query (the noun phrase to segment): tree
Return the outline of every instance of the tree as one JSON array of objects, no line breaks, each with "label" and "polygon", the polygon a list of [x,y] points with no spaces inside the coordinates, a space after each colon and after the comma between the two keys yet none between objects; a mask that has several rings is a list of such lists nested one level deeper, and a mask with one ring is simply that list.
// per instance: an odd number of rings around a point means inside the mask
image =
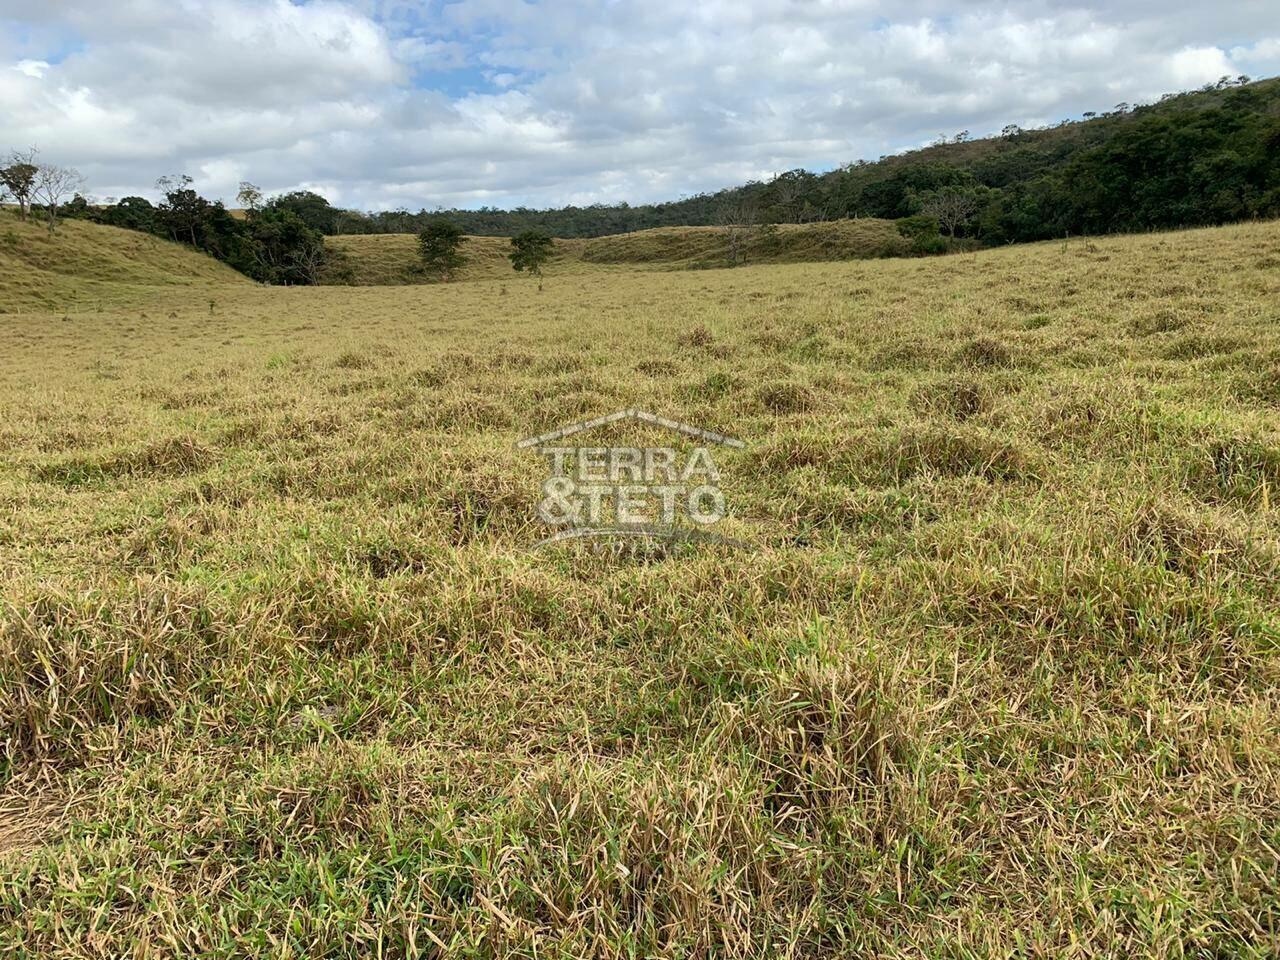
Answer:
[{"label": "tree", "polygon": [[31,198],[44,208],[47,216],[48,231],[51,235],[56,231],[59,209],[63,202],[84,187],[84,177],[76,169],[49,164],[39,164],[31,192]]},{"label": "tree", "polygon": [[754,237],[759,221],[759,211],[753,197],[736,192],[727,198],[718,207],[715,219],[725,241],[727,259],[732,267],[745,260],[748,243]]},{"label": "tree", "polygon": [[946,232],[950,238],[954,239],[957,231],[967,225],[982,206],[974,190],[961,187],[946,187],[920,196],[920,212],[935,219]]},{"label": "tree", "polygon": [[420,255],[427,272],[442,280],[450,280],[455,272],[466,263],[466,257],[459,252],[459,247],[466,239],[461,227],[448,220],[437,219],[432,221],[419,233],[418,242]]},{"label": "tree", "polygon": [[527,230],[510,240],[513,250],[508,256],[517,272],[527,270],[535,276],[541,277],[542,267],[551,255],[553,247],[552,238],[538,230]]},{"label": "tree", "polygon": [[252,264],[244,266],[241,271],[262,282],[280,285],[312,285],[317,283],[326,258],[323,235],[306,224],[301,217],[289,210],[268,207],[262,210],[251,212],[246,223],[241,226],[243,239],[240,245],[243,254],[252,255]]},{"label": "tree", "polygon": [[263,210],[282,211],[287,210],[300,218],[310,229],[315,230],[324,235],[330,235],[335,232],[338,211],[333,208],[325,197],[310,191],[303,190],[290,192],[273,198],[264,205]]},{"label": "tree", "polygon": [[93,208],[86,197],[77,191],[71,201],[61,206],[60,215],[63,219],[89,219]]},{"label": "tree", "polygon": [[240,181],[237,202],[241,208],[247,211],[257,211],[263,206],[264,195],[260,188],[248,181]]},{"label": "tree", "polygon": [[[233,217],[221,202],[211,202],[194,191],[192,178],[182,175],[163,177],[157,182],[165,197],[157,207],[141,197],[127,197],[116,203],[91,208],[80,196],[60,208],[63,218],[74,212],[95,222],[147,232],[188,244],[258,281],[271,284],[306,285],[318,283],[322,272],[332,269],[331,253],[325,248],[323,235],[290,210],[253,199],[254,185],[243,183],[240,200],[250,199],[244,218]],[[54,216],[60,209],[55,202]]]},{"label": "tree", "polygon": [[155,184],[165,197],[164,201],[157,209],[157,222],[165,228],[171,239],[200,247],[198,231],[209,203],[191,188],[192,178],[186,174],[160,177]]},{"label": "tree", "polygon": [[370,217],[365,214],[353,210],[337,209],[335,213],[332,231],[333,235],[352,234],[362,234],[372,232]]},{"label": "tree", "polygon": [[5,191],[18,203],[20,219],[25,221],[30,213],[31,200],[39,168],[36,161],[38,151],[34,147],[24,151],[13,151],[4,166],[0,168],[0,183]]},{"label": "tree", "polygon": [[157,233],[156,211],[154,206],[144,198],[131,196],[123,198],[116,203],[91,212],[89,216],[97,222],[113,226],[149,233]]},{"label": "tree", "polygon": [[795,169],[780,174],[770,181],[763,193],[770,219],[778,222],[797,223],[802,221],[806,207],[813,209],[809,198],[815,194],[818,181],[817,176],[803,169]]}]

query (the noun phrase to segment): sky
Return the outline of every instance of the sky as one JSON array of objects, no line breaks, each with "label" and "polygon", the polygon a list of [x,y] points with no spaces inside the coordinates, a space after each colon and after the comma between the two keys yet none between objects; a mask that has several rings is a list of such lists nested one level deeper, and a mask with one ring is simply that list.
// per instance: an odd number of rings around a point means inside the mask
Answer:
[{"label": "sky", "polygon": [[157,176],[188,173],[204,195],[233,202],[241,179],[267,190],[313,189],[338,205],[367,210],[663,201],[800,168],[819,170],[913,148],[966,129],[980,137],[1013,122],[1028,128],[1200,86],[1226,75],[1280,76],[1280,3],[1164,0],[941,2],[928,0],[317,0],[0,0],[0,151],[36,145],[45,160],[79,168],[95,197],[154,196]]}]

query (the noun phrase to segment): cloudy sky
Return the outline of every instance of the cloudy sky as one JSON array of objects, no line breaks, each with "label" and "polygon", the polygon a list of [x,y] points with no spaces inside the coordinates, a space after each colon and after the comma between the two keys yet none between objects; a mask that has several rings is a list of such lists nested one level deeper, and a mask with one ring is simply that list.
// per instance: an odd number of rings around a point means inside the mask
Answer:
[{"label": "cloudy sky", "polygon": [[1202,85],[1225,74],[1280,75],[1280,1],[1153,0],[962,2],[846,0],[183,0],[0,0],[0,149],[37,144],[45,158],[81,168],[97,197],[152,193],[157,175],[186,171],[208,196],[233,199],[238,181],[249,178],[270,192],[305,186],[342,205],[368,209],[663,200],[800,167],[818,170],[907,148],[965,129],[981,136],[1011,122],[1032,126]]}]

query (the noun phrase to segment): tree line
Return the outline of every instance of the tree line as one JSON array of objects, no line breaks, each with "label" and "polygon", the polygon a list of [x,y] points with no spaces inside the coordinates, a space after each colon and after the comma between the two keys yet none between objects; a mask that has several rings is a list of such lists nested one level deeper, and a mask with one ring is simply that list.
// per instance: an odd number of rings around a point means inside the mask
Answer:
[{"label": "tree line", "polygon": [[244,209],[237,217],[220,202],[208,201],[193,188],[193,179],[187,175],[164,176],[156,183],[162,198],[157,204],[136,195],[106,204],[92,204],[83,196],[84,178],[74,169],[40,161],[38,149],[12,151],[0,164],[0,202],[13,202],[22,221],[39,215],[53,235],[61,218],[76,218],[157,235],[194,247],[262,283],[289,285],[316,284],[328,260],[323,233],[310,225],[281,198],[266,200],[259,188],[243,182],[238,198]]},{"label": "tree line", "polygon": [[[1035,130],[1007,125],[998,136],[976,139],[966,131],[938,138],[931,146],[869,162],[859,161],[822,174],[796,168],[768,180],[661,204],[570,206],[549,210],[449,209],[363,213],[333,208],[313,194],[305,201],[316,227],[327,233],[417,233],[435,219],[444,217],[469,234],[512,236],[533,229],[558,237],[591,237],[663,226],[717,225],[746,216],[761,223],[798,223],[860,217],[895,219],[926,217],[948,238],[967,239],[988,245],[1049,239],[1072,234],[1098,234],[1212,225],[1280,214],[1280,80],[1252,81],[1247,77],[1226,77],[1198,91],[1167,95],[1151,105],[1116,104],[1112,109]],[[905,230],[922,230],[919,220]]]},{"label": "tree line", "polygon": [[113,204],[85,208],[83,215],[94,222],[146,232],[195,247],[260,282],[279,285],[310,285],[318,282],[328,260],[323,234],[277,198],[267,199],[253,183],[242,182],[237,199],[242,209],[235,215],[220,202],[211,202],[194,190],[190,176],[176,175],[163,177],[156,183],[162,198],[156,205],[141,197],[127,197]]},{"label": "tree line", "polygon": [[36,148],[11,151],[0,163],[0,203],[11,202],[17,206],[20,219],[26,220],[37,214],[43,218],[51,234],[55,232],[66,202],[78,196],[84,185],[84,178],[74,169],[43,161]]}]

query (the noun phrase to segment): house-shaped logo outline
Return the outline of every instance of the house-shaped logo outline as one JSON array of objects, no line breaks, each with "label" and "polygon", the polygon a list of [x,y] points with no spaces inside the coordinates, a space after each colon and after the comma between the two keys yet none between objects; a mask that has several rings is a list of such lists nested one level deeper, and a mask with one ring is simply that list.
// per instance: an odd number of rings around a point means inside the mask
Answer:
[{"label": "house-shaped logo outline", "polygon": [[637,408],[627,408],[607,415],[566,425],[540,435],[523,439],[516,444],[517,449],[525,449],[539,447],[601,426],[626,420],[635,420],[657,426],[692,437],[736,449],[745,449],[745,442],[732,437],[659,416]]}]

